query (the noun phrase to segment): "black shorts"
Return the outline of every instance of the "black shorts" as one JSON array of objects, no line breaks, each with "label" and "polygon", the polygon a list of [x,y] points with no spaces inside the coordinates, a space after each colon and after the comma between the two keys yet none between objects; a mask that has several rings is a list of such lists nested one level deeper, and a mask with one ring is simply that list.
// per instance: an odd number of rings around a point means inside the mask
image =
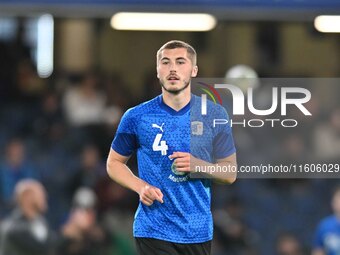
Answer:
[{"label": "black shorts", "polygon": [[136,242],[137,252],[138,255],[211,255],[211,240],[203,243],[190,243],[186,244],[170,242],[152,238],[135,238]]}]

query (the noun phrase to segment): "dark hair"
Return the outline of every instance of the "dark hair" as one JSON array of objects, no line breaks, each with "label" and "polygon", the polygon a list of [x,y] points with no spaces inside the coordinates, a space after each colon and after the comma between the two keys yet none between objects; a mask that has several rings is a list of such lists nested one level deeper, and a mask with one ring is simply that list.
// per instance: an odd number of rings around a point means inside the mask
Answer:
[{"label": "dark hair", "polygon": [[177,40],[173,40],[164,44],[157,52],[157,61],[161,59],[160,58],[161,54],[164,49],[170,49],[183,48],[187,50],[188,56],[192,62],[193,65],[196,65],[197,61],[197,54],[194,48],[189,44],[185,42]]}]

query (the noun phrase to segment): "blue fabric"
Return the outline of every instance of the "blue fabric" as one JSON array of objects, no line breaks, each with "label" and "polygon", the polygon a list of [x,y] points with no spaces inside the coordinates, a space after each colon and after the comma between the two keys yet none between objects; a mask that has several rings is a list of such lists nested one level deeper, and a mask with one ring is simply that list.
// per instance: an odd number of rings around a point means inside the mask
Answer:
[{"label": "blue fabric", "polygon": [[[235,148],[231,135],[230,127],[225,126],[216,128],[209,127],[210,123],[202,123],[204,132],[200,135],[193,135],[191,130],[194,113],[200,109],[200,99],[192,95],[191,103],[177,112],[162,102],[162,95],[128,110],[123,116],[112,144],[112,149],[122,155],[129,156],[133,151],[137,151],[139,177],[154,186],[159,187],[164,196],[162,204],[156,201],[150,206],[146,206],[140,203],[136,212],[133,231],[135,237],[142,237],[153,238],[180,243],[198,243],[211,240],[213,235],[213,225],[210,207],[211,197],[210,180],[204,179],[191,179],[188,174],[182,175],[171,168],[172,162],[168,157],[174,152],[190,152],[195,156],[210,162],[214,162],[216,158],[223,158],[235,152]],[[197,115],[196,121],[202,122],[206,121]],[[227,118],[226,112],[223,110],[223,117]],[[213,105],[208,109],[213,109],[218,106]]]},{"label": "blue fabric", "polygon": [[29,164],[29,163],[25,162],[19,166],[15,168],[12,167],[5,163],[0,166],[0,177],[1,187],[0,185],[1,191],[1,195],[4,201],[7,202],[11,201],[13,197],[14,188],[17,182],[23,179],[28,178],[38,179],[38,175],[34,168]]}]

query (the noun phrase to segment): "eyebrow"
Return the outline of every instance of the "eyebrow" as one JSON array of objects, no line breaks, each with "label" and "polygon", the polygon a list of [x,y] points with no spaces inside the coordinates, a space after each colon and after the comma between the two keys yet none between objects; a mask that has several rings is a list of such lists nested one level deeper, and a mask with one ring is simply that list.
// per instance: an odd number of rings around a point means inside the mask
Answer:
[{"label": "eyebrow", "polygon": [[176,58],[176,60],[182,60],[187,61],[187,59],[183,57],[178,57],[180,58]]},{"label": "eyebrow", "polygon": [[[187,59],[183,57],[179,57],[175,59],[177,60],[175,61],[182,60],[187,61]],[[163,57],[161,60],[161,61],[166,60],[171,60],[167,57]]]}]

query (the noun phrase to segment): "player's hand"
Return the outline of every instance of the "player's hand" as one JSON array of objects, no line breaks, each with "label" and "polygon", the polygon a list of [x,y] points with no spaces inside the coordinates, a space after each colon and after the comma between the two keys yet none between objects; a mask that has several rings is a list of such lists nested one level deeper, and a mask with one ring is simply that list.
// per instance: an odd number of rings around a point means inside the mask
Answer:
[{"label": "player's hand", "polygon": [[174,164],[176,168],[176,171],[189,173],[193,171],[193,163],[195,162],[196,158],[193,157],[190,153],[186,152],[174,152],[173,154],[169,156],[170,159],[174,159]]},{"label": "player's hand", "polygon": [[144,204],[148,206],[151,206],[155,200],[161,203],[163,203],[163,195],[160,189],[150,185],[146,184],[146,185],[142,187],[141,191],[139,193],[140,201]]}]

